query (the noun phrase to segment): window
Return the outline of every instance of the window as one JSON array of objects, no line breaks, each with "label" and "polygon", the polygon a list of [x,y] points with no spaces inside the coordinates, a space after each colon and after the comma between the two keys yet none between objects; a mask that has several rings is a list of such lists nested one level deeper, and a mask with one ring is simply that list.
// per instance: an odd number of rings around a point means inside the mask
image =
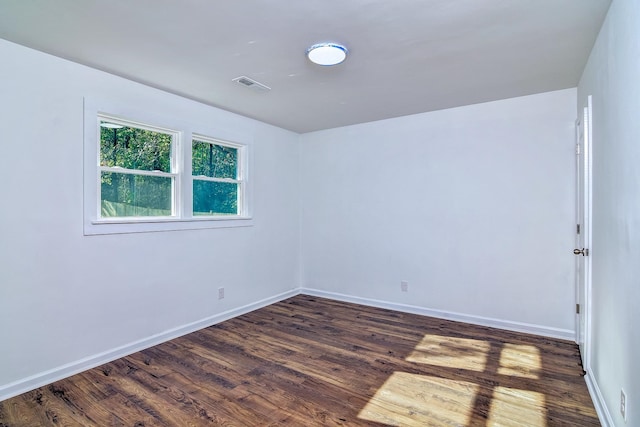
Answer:
[{"label": "window", "polygon": [[178,168],[176,159],[178,132],[143,126],[108,117],[99,116],[100,124],[100,157],[99,161],[100,179],[99,189],[100,195],[100,218],[136,217],[175,217],[178,174]]},{"label": "window", "polygon": [[184,119],[182,110],[174,111],[177,117],[159,116],[146,113],[138,109],[112,103],[85,99],[84,186],[84,235],[248,226],[253,225],[249,211],[250,189],[248,182],[248,138],[212,125],[199,125]]},{"label": "window", "polygon": [[239,215],[242,211],[244,187],[242,177],[242,166],[243,148],[236,144],[215,140],[201,136],[195,136],[192,143],[193,216]]}]

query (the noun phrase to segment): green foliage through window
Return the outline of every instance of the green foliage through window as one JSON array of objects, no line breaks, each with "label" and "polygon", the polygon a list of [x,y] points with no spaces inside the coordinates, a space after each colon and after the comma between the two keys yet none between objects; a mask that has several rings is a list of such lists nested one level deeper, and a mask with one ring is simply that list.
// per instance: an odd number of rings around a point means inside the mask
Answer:
[{"label": "green foliage through window", "polygon": [[216,143],[197,140],[193,140],[192,147],[193,202],[193,216],[238,215],[238,202],[240,189],[239,172],[239,148],[225,145],[221,143]]},{"label": "green foliage through window", "polygon": [[100,165],[102,170],[100,175],[101,217],[131,217],[172,216],[174,178],[170,175],[172,171],[172,151],[174,138],[171,134],[124,125],[104,120],[100,120]]},{"label": "green foliage through window", "polygon": [[192,151],[192,174],[195,176],[204,176],[212,178],[224,178],[237,179],[238,175],[238,149],[236,148],[205,142],[194,140]]},{"label": "green foliage through window", "polygon": [[193,216],[199,216],[222,215],[237,215],[238,184],[234,183],[213,182],[207,181],[193,180]]},{"label": "green foliage through window", "polygon": [[159,216],[170,216],[172,212],[172,184],[173,178],[104,172],[101,173],[101,217]]},{"label": "green foliage through window", "polygon": [[123,126],[118,128],[112,126],[121,126],[102,121],[100,129],[100,166],[119,167],[136,170],[171,172],[171,159],[172,135],[164,133],[131,127]]}]

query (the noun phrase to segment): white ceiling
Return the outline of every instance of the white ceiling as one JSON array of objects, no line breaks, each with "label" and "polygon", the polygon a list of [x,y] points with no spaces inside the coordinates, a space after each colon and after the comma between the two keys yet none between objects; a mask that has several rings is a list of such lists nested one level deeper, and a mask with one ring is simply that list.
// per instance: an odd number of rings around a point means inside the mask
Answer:
[{"label": "white ceiling", "polygon": [[[0,37],[33,48],[300,133],[576,86],[611,0],[105,0],[1,0],[0,5]],[[304,55],[308,46],[325,40],[345,44],[351,53],[343,64],[333,67],[320,67],[309,62]],[[242,74],[273,88],[269,93],[257,93],[231,81]]]}]

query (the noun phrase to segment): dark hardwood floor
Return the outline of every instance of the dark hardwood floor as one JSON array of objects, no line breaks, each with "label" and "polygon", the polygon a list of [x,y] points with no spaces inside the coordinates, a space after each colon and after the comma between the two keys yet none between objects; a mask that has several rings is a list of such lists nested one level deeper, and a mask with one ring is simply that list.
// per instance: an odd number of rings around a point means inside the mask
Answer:
[{"label": "dark hardwood floor", "polygon": [[600,426],[581,373],[578,351],[574,343],[301,295],[131,355],[0,403],[0,426],[189,426],[212,425],[237,426],[498,426]]}]

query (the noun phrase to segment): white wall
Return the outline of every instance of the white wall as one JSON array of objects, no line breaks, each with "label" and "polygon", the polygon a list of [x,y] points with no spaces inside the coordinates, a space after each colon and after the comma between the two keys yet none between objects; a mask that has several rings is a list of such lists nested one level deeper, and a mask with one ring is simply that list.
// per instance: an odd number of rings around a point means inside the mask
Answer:
[{"label": "white wall", "polygon": [[[39,378],[50,378],[88,359],[161,333],[298,288],[298,135],[107,74],[0,40],[0,153],[0,346],[0,398],[37,383]],[[249,134],[253,140],[254,227],[241,228],[131,234],[83,237],[83,96],[141,102],[151,108],[188,116],[193,120]],[[226,287],[226,299],[217,301],[217,287]]]},{"label": "white wall", "polygon": [[[572,89],[404,117],[301,135],[301,191],[302,286],[324,292],[496,319],[506,326],[522,323],[539,327],[538,332],[571,337],[574,330],[574,184],[574,131],[576,91]],[[400,292],[400,281],[409,281],[409,293]]]},{"label": "white wall", "polygon": [[[609,416],[615,426],[640,426],[640,375],[636,366],[640,360],[640,46],[640,2],[627,0],[614,0],[612,4],[579,84],[578,93],[578,106],[580,111],[586,104],[588,95],[593,95],[593,218],[592,271],[593,317],[590,370]],[[628,419],[626,425],[619,412],[620,388],[626,389],[628,404]]]}]

